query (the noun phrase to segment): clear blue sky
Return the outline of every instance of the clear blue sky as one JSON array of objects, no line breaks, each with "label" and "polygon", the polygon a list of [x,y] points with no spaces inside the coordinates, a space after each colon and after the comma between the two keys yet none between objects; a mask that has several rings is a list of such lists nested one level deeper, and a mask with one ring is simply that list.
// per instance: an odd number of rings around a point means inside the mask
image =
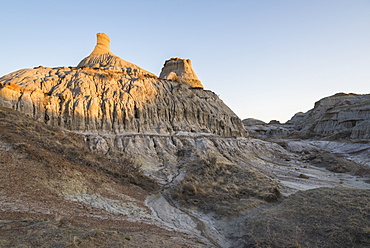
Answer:
[{"label": "clear blue sky", "polygon": [[306,111],[313,107],[315,101],[338,92],[370,93],[370,0],[175,0],[100,0],[52,1],[10,0],[0,2],[1,59],[0,76],[22,68],[31,68],[38,65],[49,66],[68,66],[75,65],[92,51],[95,44],[95,33],[104,32],[110,36],[112,52],[124,59],[158,75],[165,60],[174,57],[191,58],[194,69],[204,86],[220,95],[221,99],[242,119],[250,117],[267,121],[275,119],[285,122],[297,112]]}]

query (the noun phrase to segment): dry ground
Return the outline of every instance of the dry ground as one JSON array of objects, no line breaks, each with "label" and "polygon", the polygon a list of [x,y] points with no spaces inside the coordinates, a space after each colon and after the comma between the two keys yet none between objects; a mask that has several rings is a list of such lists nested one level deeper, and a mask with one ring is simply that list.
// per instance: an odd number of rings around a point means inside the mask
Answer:
[{"label": "dry ground", "polygon": [[[144,176],[128,158],[108,159],[90,152],[84,141],[84,137],[74,133],[52,128],[30,118],[16,111],[0,107],[0,247],[212,247],[194,236],[165,229],[156,222],[144,202],[149,192],[155,192],[160,188],[151,178]],[[243,216],[237,226],[230,226],[239,235],[229,238],[234,240],[235,247],[370,247],[370,190],[342,188],[323,188],[300,192],[285,199],[280,195],[275,183],[266,179],[263,175],[231,164],[218,163],[211,159],[201,160],[184,165],[188,173],[183,180],[172,189],[172,198],[177,199],[181,206],[206,212],[217,213],[221,219],[225,216]],[[128,204],[112,210],[106,206],[100,207],[88,201],[89,196]],[[350,164],[343,164],[333,169],[347,168],[351,171],[359,171]],[[325,163],[327,157],[315,154],[317,163]],[[341,163],[339,159],[332,163],[333,157],[329,156],[329,165]],[[256,205],[261,208],[253,209]]]},{"label": "dry ground", "polygon": [[187,172],[184,179],[170,189],[171,194],[175,200],[179,202],[182,206],[189,207],[195,207],[204,212],[212,212],[219,216],[233,215],[241,211],[255,207],[268,202],[277,202],[281,197],[277,183],[263,175],[262,173],[250,168],[244,168],[236,164],[219,163],[216,158],[210,158],[206,160],[198,158],[196,158],[191,162],[186,164],[184,167]]},{"label": "dry ground", "polygon": [[[143,175],[130,163],[130,159],[124,158],[114,161],[91,153],[86,146],[82,136],[74,133],[53,128],[32,120],[28,117],[16,111],[0,107],[0,247],[208,247],[203,242],[192,236],[168,230],[158,226],[151,216],[151,212],[144,203],[147,194],[157,189],[157,184],[151,179]],[[105,205],[98,207],[87,201],[76,201],[80,195],[109,199],[104,204],[114,201],[122,203],[115,209],[111,210]],[[117,210],[124,211],[126,204],[130,215]],[[137,218],[137,221],[128,221]]]},{"label": "dry ground", "polygon": [[305,247],[309,248],[320,247],[336,248],[351,247],[370,247],[370,190],[342,188],[321,188],[317,189],[300,192],[283,201],[282,203],[262,211],[252,216],[245,221],[245,234],[239,247]]}]

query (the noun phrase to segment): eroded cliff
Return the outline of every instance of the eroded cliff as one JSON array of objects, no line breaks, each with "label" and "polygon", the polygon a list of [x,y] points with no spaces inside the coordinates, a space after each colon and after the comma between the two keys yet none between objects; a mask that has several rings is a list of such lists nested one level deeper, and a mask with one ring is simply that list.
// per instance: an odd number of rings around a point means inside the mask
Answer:
[{"label": "eroded cliff", "polygon": [[192,63],[190,59],[172,58],[170,60],[166,60],[159,77],[165,79],[172,80],[185,83],[195,88],[199,88],[202,89],[204,88],[194,71],[192,67]]},{"label": "eroded cliff", "polygon": [[324,98],[315,103],[314,108],[305,113],[298,113],[290,120],[285,124],[293,125],[294,129],[301,135],[306,136],[331,137],[335,139],[339,138],[343,138],[355,140],[370,140],[370,131],[369,127],[370,119],[370,95],[366,94],[364,95],[339,93],[325,98]]},{"label": "eroded cliff", "polygon": [[[69,67],[52,68],[42,67],[20,70],[0,78],[0,105],[16,109],[48,124],[65,128],[76,131],[115,134],[126,132],[172,134],[178,131],[215,134],[223,136],[247,136],[240,119],[211,91],[202,90],[203,87],[193,88],[187,82],[161,79],[133,64],[125,61],[111,53],[109,49],[109,36],[99,33],[96,46],[93,52],[79,63],[78,67]],[[187,70],[192,71],[191,64],[187,64]]]},{"label": "eroded cliff", "polygon": [[301,112],[295,114],[290,120],[285,123],[281,123],[274,121],[267,123],[251,119],[244,119],[243,124],[252,137],[267,138],[272,138],[277,137],[284,138],[304,138],[341,140],[364,141],[370,140],[370,95],[366,94],[362,95],[358,94],[352,94],[339,93],[332,96],[326,97],[316,102],[313,108],[305,113]]}]

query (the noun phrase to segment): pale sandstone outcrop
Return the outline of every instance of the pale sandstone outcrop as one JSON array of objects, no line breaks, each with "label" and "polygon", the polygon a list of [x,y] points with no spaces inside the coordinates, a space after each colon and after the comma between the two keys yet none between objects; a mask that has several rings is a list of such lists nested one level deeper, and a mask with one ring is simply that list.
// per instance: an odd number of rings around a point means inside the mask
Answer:
[{"label": "pale sandstone outcrop", "polygon": [[178,131],[208,133],[226,136],[246,136],[241,120],[212,92],[191,88],[185,84],[172,81],[164,80],[143,73],[124,70],[119,72],[108,70],[87,68],[73,69],[40,67],[35,69],[23,69],[0,78],[0,104],[23,112],[35,118],[53,126],[58,126],[72,130],[84,132],[93,132],[117,134],[124,132],[171,134]]},{"label": "pale sandstone outcrop", "polygon": [[299,134],[307,136],[313,136],[317,135],[327,137],[335,135],[341,138],[348,138],[356,140],[365,140],[370,138],[369,130],[370,112],[370,95],[368,94],[363,95],[339,93],[325,98],[324,98],[315,103],[314,108],[305,113],[298,113],[290,120],[286,124],[293,126],[298,133]]},{"label": "pale sandstone outcrop", "polygon": [[280,124],[279,122],[275,123],[272,120],[270,123],[266,123],[260,120],[251,118],[247,118],[247,119],[242,120],[242,122],[245,128],[251,136],[259,138],[270,137],[282,137],[287,136],[290,132],[290,130],[286,128],[284,124]]},{"label": "pale sandstone outcrop", "polygon": [[171,80],[173,80],[186,83],[192,86],[193,87],[200,88],[204,88],[194,71],[192,67],[192,63],[190,59],[172,58],[170,60],[166,60],[164,65],[161,71],[159,78]]},{"label": "pale sandstone outcrop", "polygon": [[125,61],[110,52],[109,44],[110,40],[106,34],[97,33],[97,44],[91,54],[80,62],[77,68],[69,67],[49,68],[41,66],[33,69],[25,69],[0,77],[0,104],[23,112],[50,125],[66,128],[73,131],[118,134],[125,132],[166,134],[172,134],[179,131],[184,132],[209,133],[224,136],[247,136],[240,119],[212,92],[199,89],[204,87],[190,87],[186,82],[198,80],[191,67],[190,60],[176,59],[174,63],[167,61],[164,70],[170,69],[179,74],[183,81],[174,81],[161,79],[133,64]]},{"label": "pale sandstone outcrop", "polygon": [[326,97],[316,102],[314,108],[305,113],[301,112],[295,114],[290,120],[283,124],[273,122],[267,123],[252,119],[247,119],[243,120],[243,124],[246,130],[253,136],[263,138],[275,137],[321,138],[339,139],[366,140],[370,140],[370,94],[358,95],[360,94],[352,94],[339,93],[332,96]]}]

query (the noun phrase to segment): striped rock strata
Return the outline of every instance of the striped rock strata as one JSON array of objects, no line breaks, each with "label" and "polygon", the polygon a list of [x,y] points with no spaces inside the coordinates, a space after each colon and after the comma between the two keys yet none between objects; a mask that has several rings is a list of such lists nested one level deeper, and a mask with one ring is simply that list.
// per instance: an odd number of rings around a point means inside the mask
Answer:
[{"label": "striped rock strata", "polygon": [[370,140],[370,95],[368,94],[363,95],[339,93],[332,96],[324,98],[315,103],[314,108],[305,113],[298,113],[290,120],[286,124],[293,127],[300,135],[313,136],[317,135],[327,137],[329,136],[341,138],[349,138],[353,140]]}]

